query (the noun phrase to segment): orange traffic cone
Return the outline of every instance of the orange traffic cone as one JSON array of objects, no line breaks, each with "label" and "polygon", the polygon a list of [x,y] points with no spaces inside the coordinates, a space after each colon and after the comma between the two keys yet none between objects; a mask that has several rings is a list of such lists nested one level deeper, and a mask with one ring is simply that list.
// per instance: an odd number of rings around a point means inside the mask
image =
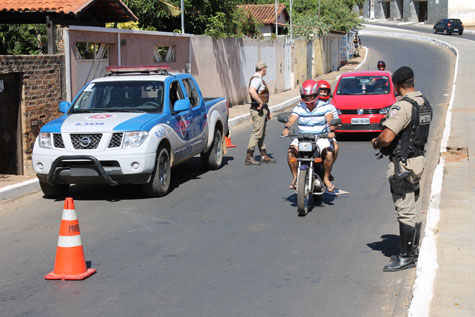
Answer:
[{"label": "orange traffic cone", "polygon": [[63,211],[59,234],[56,256],[54,270],[45,276],[45,279],[52,280],[81,280],[86,278],[95,273],[96,269],[87,268],[84,256],[82,243],[80,233],[79,224],[73,200],[72,198],[66,198]]},{"label": "orange traffic cone", "polygon": [[231,141],[231,139],[227,137],[225,137],[226,147],[229,148],[237,147],[237,146],[232,144]]}]

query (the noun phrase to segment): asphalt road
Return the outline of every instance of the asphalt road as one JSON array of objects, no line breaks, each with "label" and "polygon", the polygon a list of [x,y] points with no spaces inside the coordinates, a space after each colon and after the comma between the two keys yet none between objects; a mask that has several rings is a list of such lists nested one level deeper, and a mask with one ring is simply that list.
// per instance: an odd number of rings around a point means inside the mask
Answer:
[{"label": "asphalt road", "polygon": [[[239,145],[225,155],[226,165],[218,171],[202,172],[198,157],[173,170],[173,190],[165,198],[145,199],[138,187],[73,186],[70,194],[74,197],[86,259],[98,273],[83,281],[45,281],[42,277],[53,269],[59,225],[64,202],[43,199],[39,193],[0,206],[0,268],[0,316],[7,316],[207,316],[406,316],[415,270],[392,273],[381,272],[389,256],[397,251],[398,239],[397,225],[386,179],[386,160],[377,160],[369,143],[370,136],[340,139],[341,152],[334,171],[336,187],[351,193],[339,196],[325,195],[322,205],[316,207],[305,217],[297,217],[295,194],[287,189],[291,179],[285,159],[289,140],[279,137],[282,126],[275,119],[269,123],[267,140],[268,152],[278,159],[278,163],[260,166],[243,166],[250,125],[244,125],[233,129],[233,143]],[[433,128],[435,141],[447,101],[454,58],[446,50],[418,42],[362,37],[363,45],[370,48],[369,65],[376,65],[377,60],[384,59],[392,72],[403,64],[413,67],[416,74],[416,87],[422,90],[434,107],[437,122]]]},{"label": "asphalt road", "polygon": [[[391,24],[391,27],[401,29],[414,31],[418,32],[432,34],[434,29],[430,28],[417,26],[405,25],[399,25]],[[444,37],[460,37],[469,40],[475,41],[475,34],[467,32],[465,32],[461,35],[457,34],[459,33],[454,33],[450,35],[444,35],[440,32],[439,31],[438,35],[442,36],[441,40]],[[384,26],[386,27],[389,25],[382,23],[369,23],[372,25]]]}]

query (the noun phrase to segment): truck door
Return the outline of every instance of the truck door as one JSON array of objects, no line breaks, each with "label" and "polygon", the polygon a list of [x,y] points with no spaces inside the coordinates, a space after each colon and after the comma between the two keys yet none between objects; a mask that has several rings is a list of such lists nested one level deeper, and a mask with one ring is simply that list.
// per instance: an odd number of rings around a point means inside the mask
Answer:
[{"label": "truck door", "polygon": [[175,153],[175,160],[179,161],[184,158],[189,157],[192,153],[192,145],[190,141],[194,137],[192,119],[193,121],[191,109],[190,110],[177,113],[174,110],[174,106],[175,102],[181,99],[185,98],[182,87],[181,86],[180,81],[176,80],[171,82],[169,87],[169,100],[172,119],[170,123],[171,128],[175,131],[178,137],[175,143],[176,144]]},{"label": "truck door", "polygon": [[194,135],[192,148],[195,154],[202,151],[206,145],[207,137],[207,110],[205,106],[204,102],[200,95],[198,91],[197,86],[192,78],[187,78],[183,80],[183,82],[187,96],[190,100],[191,106],[191,113],[193,120],[193,135]]}]

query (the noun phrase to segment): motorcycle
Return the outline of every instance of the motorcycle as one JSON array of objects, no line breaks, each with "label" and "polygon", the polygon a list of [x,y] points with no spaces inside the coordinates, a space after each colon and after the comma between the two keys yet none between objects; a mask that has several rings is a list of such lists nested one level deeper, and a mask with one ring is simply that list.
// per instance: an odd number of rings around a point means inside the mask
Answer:
[{"label": "motorcycle", "polygon": [[[323,161],[321,155],[321,151],[317,145],[317,140],[321,138],[329,138],[326,134],[317,135],[310,133],[301,133],[297,134],[289,134],[289,137],[297,137],[299,141],[298,146],[298,158],[297,156],[298,165],[297,184],[296,184],[298,216],[304,216],[308,213],[311,200],[313,200],[313,203],[321,201],[326,188],[323,179],[324,172]],[[278,115],[278,121],[287,124],[290,113],[282,113]],[[341,119],[333,119],[331,123],[333,127],[341,124]]]}]

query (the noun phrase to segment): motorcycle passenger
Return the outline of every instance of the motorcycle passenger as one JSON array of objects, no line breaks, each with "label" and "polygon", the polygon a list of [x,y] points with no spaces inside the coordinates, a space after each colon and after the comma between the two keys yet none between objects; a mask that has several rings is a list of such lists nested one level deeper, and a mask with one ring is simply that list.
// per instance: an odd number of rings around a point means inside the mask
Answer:
[{"label": "motorcycle passenger", "polygon": [[384,61],[383,60],[380,60],[379,62],[378,60],[377,67],[379,71],[384,71],[386,69],[386,65]]},{"label": "motorcycle passenger", "polygon": [[[329,138],[334,138],[334,127],[330,126],[333,116],[332,111],[327,102],[318,102],[318,84],[313,80],[306,80],[302,85],[300,89],[301,101],[293,110],[282,132],[282,136],[287,136],[294,123],[298,121],[298,125],[299,133],[312,133],[316,135],[327,133]],[[324,169],[324,183],[328,191],[333,192],[334,186],[330,180],[330,175],[334,160],[333,147],[328,138],[317,139],[317,145],[321,150]],[[289,188],[295,190],[298,171],[298,163],[296,159],[298,156],[298,140],[296,137],[290,145],[288,152],[288,164],[292,174],[292,182]]]},{"label": "motorcycle passenger", "polygon": [[[319,104],[324,103],[325,103],[331,108],[333,116],[333,119],[338,119],[339,117],[338,112],[333,104],[332,105],[329,101],[331,93],[331,86],[327,81],[323,80],[319,80],[317,83],[318,95]],[[334,162],[337,160],[339,147],[337,142],[336,137],[329,139],[333,146],[334,150]],[[329,178],[331,182],[332,180],[333,182],[334,178],[332,174],[330,174]]]}]

